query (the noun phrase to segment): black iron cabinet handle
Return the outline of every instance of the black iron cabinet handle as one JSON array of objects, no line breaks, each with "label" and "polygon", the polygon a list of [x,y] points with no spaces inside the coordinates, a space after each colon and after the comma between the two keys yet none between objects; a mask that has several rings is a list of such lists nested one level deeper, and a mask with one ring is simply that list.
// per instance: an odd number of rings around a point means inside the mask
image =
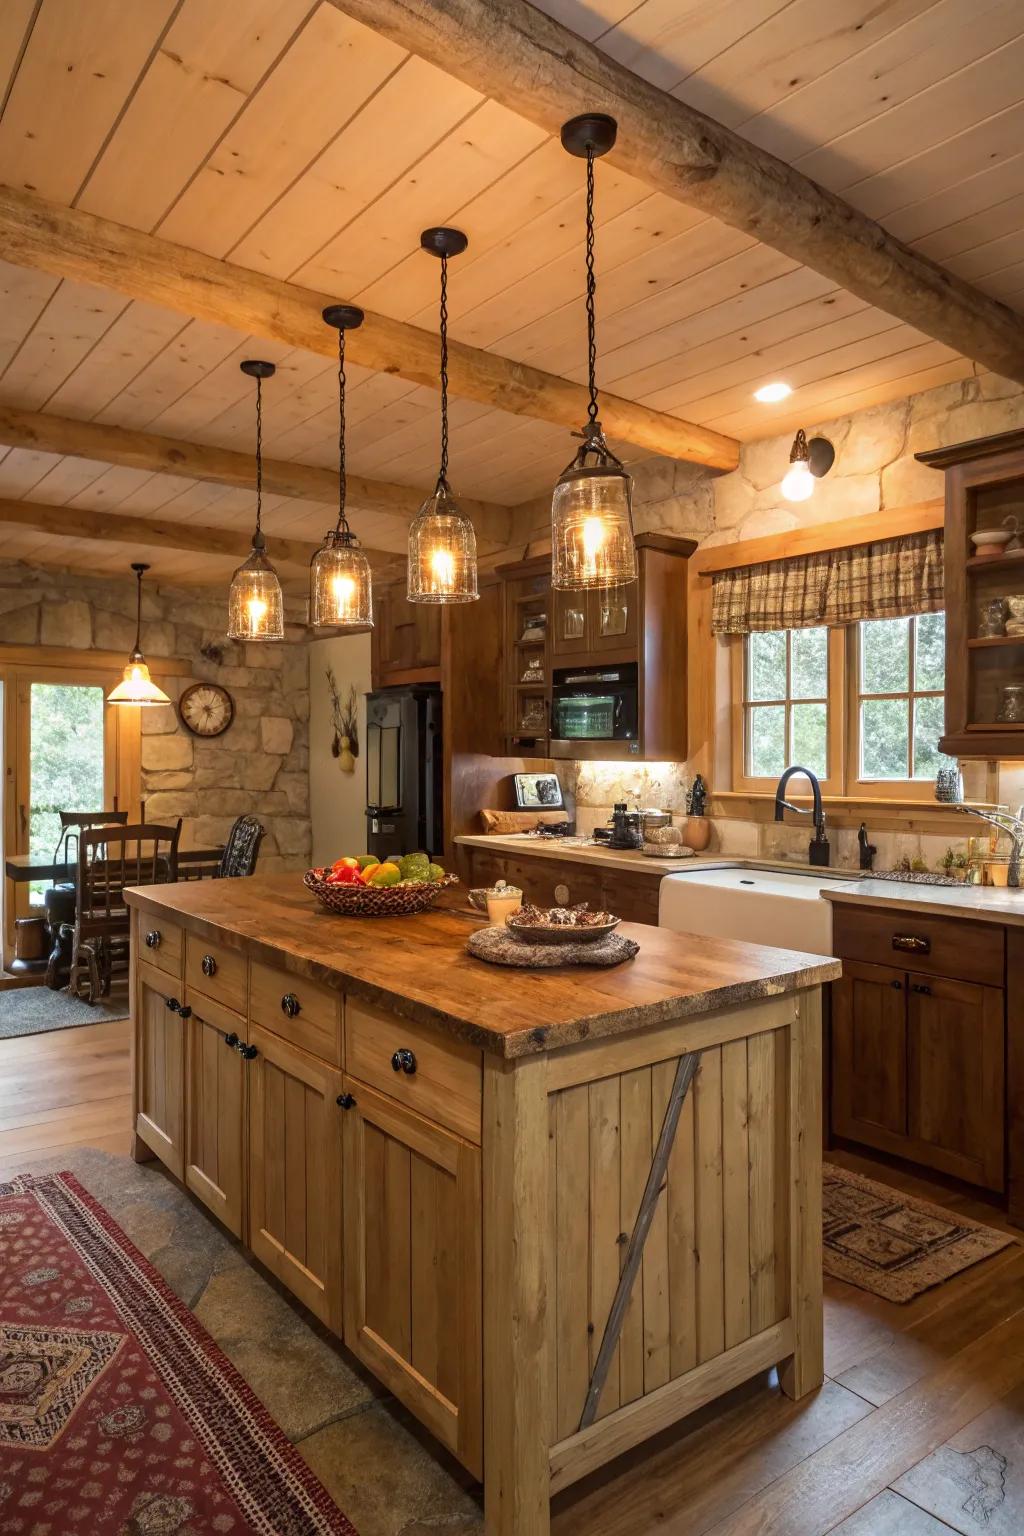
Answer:
[{"label": "black iron cabinet handle", "polygon": [[397,1073],[401,1071],[407,1075],[413,1075],[417,1069],[416,1057],[411,1049],[401,1048],[395,1051],[391,1059],[392,1070]]},{"label": "black iron cabinet handle", "polygon": [[213,977],[217,970],[217,962],[211,954],[207,954],[202,957],[201,966],[203,974],[208,978]]},{"label": "black iron cabinet handle", "polygon": [[145,943],[147,947],[154,950],[160,947],[161,939],[161,934],[159,930],[151,930],[145,934]]},{"label": "black iron cabinet handle", "polygon": [[298,1016],[301,1010],[301,1006],[297,997],[294,993],[290,992],[284,995],[281,1000],[281,1009],[289,1019],[293,1019]]},{"label": "black iron cabinet handle", "polygon": [[356,1102],[355,1096],[350,1093],[346,1092],[338,1096],[336,1100],[338,1106],[347,1111],[355,1106]]}]

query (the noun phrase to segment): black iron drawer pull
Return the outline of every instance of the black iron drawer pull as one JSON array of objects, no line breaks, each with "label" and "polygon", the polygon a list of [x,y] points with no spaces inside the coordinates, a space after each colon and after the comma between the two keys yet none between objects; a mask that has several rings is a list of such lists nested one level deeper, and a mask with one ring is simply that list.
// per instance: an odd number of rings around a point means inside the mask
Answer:
[{"label": "black iron drawer pull", "polygon": [[165,998],[165,1005],[169,1011],[177,1012],[180,1006],[179,1001],[175,998]]},{"label": "black iron drawer pull", "polygon": [[146,933],[144,941],[147,947],[153,950],[158,949],[161,943],[162,936],[159,930],[152,930]]},{"label": "black iron drawer pull", "polygon": [[289,1019],[293,1019],[298,1016],[301,1010],[301,1006],[297,997],[294,993],[290,992],[284,995],[281,1000],[281,1009]]},{"label": "black iron drawer pull", "polygon": [[930,938],[913,935],[897,935],[892,936],[892,949],[900,951],[921,954],[930,954]]},{"label": "black iron drawer pull", "polygon": [[893,990],[902,990],[903,988],[902,980],[892,979],[889,984]]},{"label": "black iron drawer pull", "polygon": [[238,1050],[241,1043],[236,1032],[232,1032],[224,1035],[224,1043],[229,1047]]},{"label": "black iron drawer pull", "polygon": [[355,1096],[350,1093],[346,1092],[338,1096],[336,1100],[338,1106],[347,1111],[355,1106],[356,1102]]},{"label": "black iron drawer pull", "polygon": [[238,1049],[241,1056],[246,1060],[252,1060],[256,1058],[258,1054],[258,1050],[256,1046],[248,1043],[240,1042]]},{"label": "black iron drawer pull", "polygon": [[204,975],[208,978],[213,977],[217,970],[217,963],[214,957],[210,953],[203,956],[201,963],[201,969]]},{"label": "black iron drawer pull", "polygon": [[414,1075],[417,1069],[416,1057],[411,1049],[401,1048],[395,1051],[391,1059],[391,1065],[394,1072],[403,1072],[407,1075]]},{"label": "black iron drawer pull", "polygon": [[180,1005],[177,1010],[180,1017],[184,1020],[186,1020],[192,1017],[193,1013],[191,1006],[187,1005]]},{"label": "black iron drawer pull", "polygon": [[927,995],[931,995],[932,989],[930,985],[919,983],[913,983],[911,989],[916,994]]}]

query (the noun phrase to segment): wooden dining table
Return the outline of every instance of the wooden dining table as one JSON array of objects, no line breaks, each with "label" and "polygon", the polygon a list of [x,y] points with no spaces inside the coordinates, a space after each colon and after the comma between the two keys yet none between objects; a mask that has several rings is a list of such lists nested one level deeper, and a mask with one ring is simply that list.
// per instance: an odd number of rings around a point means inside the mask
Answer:
[{"label": "wooden dining table", "polygon": [[[5,860],[4,868],[6,877],[16,883],[24,883],[46,881],[73,881],[76,873],[76,861],[55,860],[52,856],[38,856],[24,853],[8,855]],[[208,865],[212,867],[219,864],[223,851],[223,846],[178,851],[178,866],[182,878],[188,878],[196,866]]]}]

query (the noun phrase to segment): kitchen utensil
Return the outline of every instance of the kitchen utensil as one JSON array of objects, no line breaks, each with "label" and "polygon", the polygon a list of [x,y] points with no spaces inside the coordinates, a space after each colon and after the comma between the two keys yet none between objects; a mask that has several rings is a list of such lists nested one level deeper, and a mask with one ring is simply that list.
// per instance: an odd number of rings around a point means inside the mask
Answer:
[{"label": "kitchen utensil", "polygon": [[672,844],[644,841],[641,851],[645,856],[653,858],[671,858],[675,859],[695,856],[695,850],[680,843]]},{"label": "kitchen utensil", "polygon": [[996,718],[999,723],[1024,723],[1024,685],[1004,685],[1002,692],[1002,702]]},{"label": "kitchen utensil", "polygon": [[522,902],[522,889],[507,884],[504,880],[498,880],[494,888],[485,892],[485,904],[489,923],[495,927],[504,927],[508,917],[521,908]]},{"label": "kitchen utensil", "polygon": [[975,548],[976,555],[980,557],[988,557],[1001,555],[1013,535],[1008,528],[990,528],[978,530],[970,534],[970,539]]},{"label": "kitchen utensil", "polygon": [[530,923],[522,920],[520,914],[516,913],[506,921],[505,927],[518,941],[536,945],[564,945],[596,943],[611,934],[619,926],[621,919],[612,916],[608,923],[583,926],[567,923]]},{"label": "kitchen utensil", "polygon": [[1003,597],[996,597],[983,604],[978,632],[979,638],[987,638],[1000,636],[1005,633],[1006,613],[1009,600]]},{"label": "kitchen utensil", "polygon": [[648,809],[641,811],[641,826],[645,840],[649,840],[651,832],[655,830],[662,830],[671,826],[671,813],[656,809]]}]

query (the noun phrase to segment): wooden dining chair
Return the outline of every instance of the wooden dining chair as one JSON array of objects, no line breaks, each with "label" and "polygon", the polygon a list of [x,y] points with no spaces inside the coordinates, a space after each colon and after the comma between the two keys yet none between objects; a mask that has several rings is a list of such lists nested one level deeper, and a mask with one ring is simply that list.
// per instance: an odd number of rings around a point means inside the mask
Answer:
[{"label": "wooden dining chair", "polygon": [[[60,990],[68,981],[71,960],[70,939],[76,912],[75,879],[58,879],[43,894],[43,904],[50,945],[45,981],[50,990]],[[127,825],[129,817],[128,810],[59,811],[60,835],[54,854],[54,864],[76,864],[82,830],[101,825]]]},{"label": "wooden dining chair", "polygon": [[140,824],[86,828],[81,832],[76,876],[76,913],[71,938],[71,968],[68,990],[72,995],[83,995],[83,987],[87,989],[86,1001],[92,1002],[109,993],[114,968],[128,967],[130,920],[123,893],[128,887],[176,881],[181,820],[176,825]]}]

